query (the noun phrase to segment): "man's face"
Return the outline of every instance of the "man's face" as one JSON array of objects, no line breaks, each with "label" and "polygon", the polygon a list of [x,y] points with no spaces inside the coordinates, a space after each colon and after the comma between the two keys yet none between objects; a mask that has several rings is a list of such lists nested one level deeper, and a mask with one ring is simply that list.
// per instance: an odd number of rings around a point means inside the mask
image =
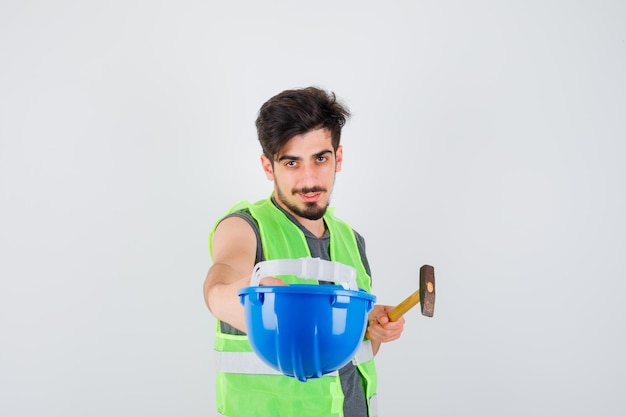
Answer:
[{"label": "man's face", "polygon": [[274,181],[275,195],[278,204],[289,212],[300,221],[303,219],[318,220],[324,215],[329,203],[335,177],[335,173],[340,171],[342,159],[342,149],[340,145],[335,153],[332,146],[330,130],[323,128],[295,136],[288,141],[276,156],[273,165],[265,155],[261,156],[263,168],[268,179]]}]

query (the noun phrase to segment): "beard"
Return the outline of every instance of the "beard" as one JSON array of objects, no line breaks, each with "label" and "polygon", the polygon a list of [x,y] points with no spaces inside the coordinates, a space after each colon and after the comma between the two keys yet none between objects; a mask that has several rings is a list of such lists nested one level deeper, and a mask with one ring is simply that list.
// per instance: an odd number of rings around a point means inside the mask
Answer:
[{"label": "beard", "polygon": [[[317,202],[305,202],[304,207],[299,207],[287,199],[278,186],[277,188],[276,198],[281,202],[293,213],[297,216],[310,220],[319,220],[325,215],[326,211],[329,206],[329,201],[324,206],[320,206]],[[292,195],[303,193],[304,194],[311,192],[322,192],[327,191],[320,187],[314,187],[309,189],[293,190]]]}]

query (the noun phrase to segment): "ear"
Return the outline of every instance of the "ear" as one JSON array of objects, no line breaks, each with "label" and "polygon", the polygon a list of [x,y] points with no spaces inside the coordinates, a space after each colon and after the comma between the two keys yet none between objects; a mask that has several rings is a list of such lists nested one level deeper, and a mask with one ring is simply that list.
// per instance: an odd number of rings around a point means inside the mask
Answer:
[{"label": "ear", "polygon": [[265,154],[262,154],[260,158],[261,160],[262,167],[267,179],[271,181],[275,180],[274,179],[273,168],[272,163],[269,158],[267,158]]},{"label": "ear", "polygon": [[342,145],[339,145],[336,151],[335,158],[336,163],[335,172],[340,172],[341,170],[343,158],[343,150]]}]

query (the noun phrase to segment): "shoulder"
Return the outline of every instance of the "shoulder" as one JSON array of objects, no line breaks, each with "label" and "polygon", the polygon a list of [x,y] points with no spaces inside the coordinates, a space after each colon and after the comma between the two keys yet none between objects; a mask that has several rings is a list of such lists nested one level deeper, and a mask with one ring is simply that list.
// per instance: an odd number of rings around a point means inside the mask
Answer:
[{"label": "shoulder", "polygon": [[254,252],[255,263],[264,260],[263,247],[260,235],[259,227],[257,222],[248,209],[244,208],[233,212],[225,216],[218,224],[215,230],[217,236],[219,229],[220,235],[227,235],[228,242],[232,239],[241,239],[246,242],[246,246],[253,244],[256,249]]},{"label": "shoulder", "polygon": [[245,221],[249,224],[252,229],[258,230],[258,223],[251,214],[249,209],[240,209],[229,214],[222,219],[222,221],[231,218],[237,218],[241,219]]},{"label": "shoulder", "polygon": [[248,236],[253,236],[258,234],[258,226],[255,220],[245,208],[228,214],[218,221],[215,227],[214,238],[235,236],[237,238]]},{"label": "shoulder", "polygon": [[242,218],[237,216],[227,216],[218,223],[210,237],[209,245],[213,262],[231,265],[235,270],[245,270],[248,266],[252,267],[256,252],[256,236],[254,231],[250,224]]},{"label": "shoulder", "polygon": [[214,244],[217,241],[235,241],[238,239],[254,236],[254,226],[250,222],[250,221],[243,216],[233,215],[231,214],[220,220],[216,226],[213,235]]},{"label": "shoulder", "polygon": [[354,229],[352,229],[355,236],[355,238],[359,247],[365,248],[365,238],[358,232]]}]

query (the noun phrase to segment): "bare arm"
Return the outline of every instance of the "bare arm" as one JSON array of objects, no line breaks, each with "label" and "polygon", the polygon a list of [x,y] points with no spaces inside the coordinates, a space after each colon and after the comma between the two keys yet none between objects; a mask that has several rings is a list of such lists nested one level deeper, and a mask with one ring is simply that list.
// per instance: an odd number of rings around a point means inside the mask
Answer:
[{"label": "bare arm", "polygon": [[237,292],[241,288],[249,285],[252,271],[254,266],[256,251],[256,237],[252,228],[244,219],[237,217],[229,217],[221,222],[214,233],[212,245],[213,251],[213,265],[208,272],[204,284],[204,295],[207,306],[213,315],[217,318],[244,332],[246,331],[243,307],[240,303]]}]

